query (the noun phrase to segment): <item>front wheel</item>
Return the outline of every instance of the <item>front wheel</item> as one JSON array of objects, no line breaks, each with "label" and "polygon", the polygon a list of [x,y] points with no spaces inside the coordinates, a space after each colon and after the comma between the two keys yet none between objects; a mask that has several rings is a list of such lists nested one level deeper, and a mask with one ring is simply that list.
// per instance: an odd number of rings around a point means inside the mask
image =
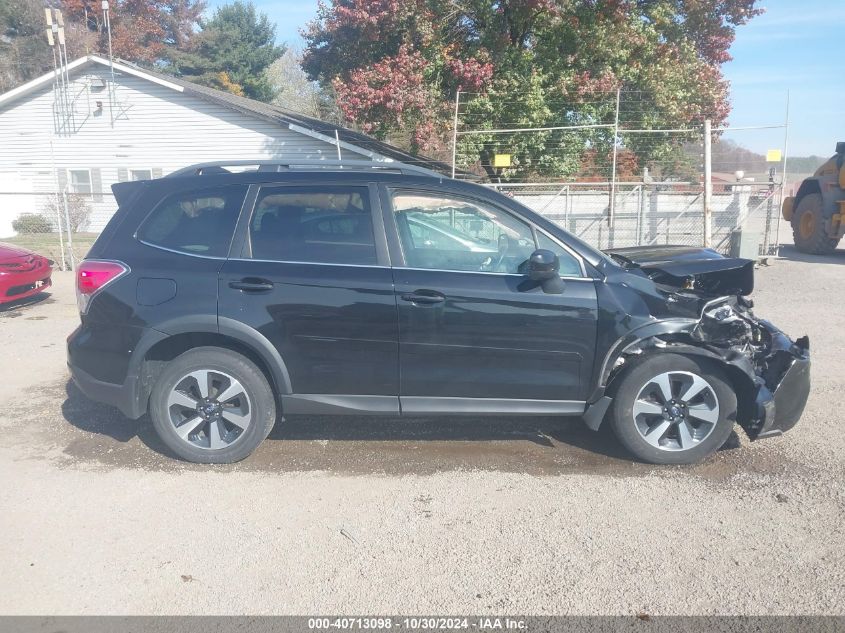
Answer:
[{"label": "front wheel", "polygon": [[669,353],[658,353],[634,362],[619,379],[612,406],[610,423],[617,438],[637,459],[654,464],[688,464],[700,461],[720,449],[730,435],[736,419],[737,402],[735,394],[722,370],[713,362]]},{"label": "front wheel", "polygon": [[805,253],[822,255],[832,253],[835,249],[840,239],[829,237],[826,232],[822,196],[817,193],[805,195],[799,203],[792,220],[794,242],[797,249]]},{"label": "front wheel", "polygon": [[159,437],[178,456],[191,462],[208,463],[232,463],[243,459],[252,453],[272,429],[276,416],[275,398],[267,378],[251,360],[233,351],[221,348],[205,347],[188,351],[169,362],[154,385],[150,399],[150,415]]}]

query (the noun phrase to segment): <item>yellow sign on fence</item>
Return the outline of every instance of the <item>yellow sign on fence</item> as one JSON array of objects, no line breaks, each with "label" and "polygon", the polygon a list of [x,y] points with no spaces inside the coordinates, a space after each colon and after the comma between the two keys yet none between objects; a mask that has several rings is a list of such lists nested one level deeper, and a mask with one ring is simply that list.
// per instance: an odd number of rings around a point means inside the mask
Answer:
[{"label": "yellow sign on fence", "polygon": [[773,163],[781,162],[782,158],[782,153],[780,149],[771,149],[767,151],[766,158],[766,162],[775,162]]},{"label": "yellow sign on fence", "polygon": [[511,167],[512,163],[511,158],[511,154],[495,154],[494,157],[494,168],[504,168]]}]

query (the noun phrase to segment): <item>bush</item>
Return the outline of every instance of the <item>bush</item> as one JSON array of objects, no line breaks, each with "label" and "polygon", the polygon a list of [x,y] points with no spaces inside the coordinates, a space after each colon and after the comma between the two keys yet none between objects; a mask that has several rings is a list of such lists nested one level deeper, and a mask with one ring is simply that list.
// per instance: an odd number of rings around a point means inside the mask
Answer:
[{"label": "bush", "polygon": [[[79,194],[66,194],[68,216],[70,221],[70,230],[75,233],[81,231],[88,222],[91,212],[87,197]],[[61,217],[61,223],[65,231],[65,210],[63,201],[61,196],[52,195],[45,197],[44,210],[41,214],[47,218],[52,218]]]},{"label": "bush", "polygon": [[36,213],[24,213],[12,222],[12,227],[18,234],[48,233],[54,231],[52,222],[42,214]]}]

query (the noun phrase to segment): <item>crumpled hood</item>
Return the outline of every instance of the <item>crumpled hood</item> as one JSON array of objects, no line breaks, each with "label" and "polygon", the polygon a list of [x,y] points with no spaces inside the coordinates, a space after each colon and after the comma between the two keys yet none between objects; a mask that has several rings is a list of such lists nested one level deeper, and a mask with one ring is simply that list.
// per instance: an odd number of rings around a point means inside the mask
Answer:
[{"label": "crumpled hood", "polygon": [[639,269],[656,283],[696,291],[712,296],[739,294],[748,295],[754,290],[754,261],[746,259],[725,257],[712,249],[681,246],[646,246],[614,249],[609,249],[604,252],[624,258],[629,263],[631,268]]}]

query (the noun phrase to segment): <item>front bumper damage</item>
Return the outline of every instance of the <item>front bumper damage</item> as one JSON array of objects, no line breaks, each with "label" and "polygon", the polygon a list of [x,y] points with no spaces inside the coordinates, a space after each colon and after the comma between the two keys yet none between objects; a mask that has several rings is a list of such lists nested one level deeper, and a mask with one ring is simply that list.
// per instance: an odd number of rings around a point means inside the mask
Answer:
[{"label": "front bumper damage", "polygon": [[785,334],[766,321],[760,321],[761,325],[768,331],[771,337],[772,345],[764,370],[758,376],[758,389],[755,402],[756,416],[745,424],[745,429],[752,440],[778,436],[795,426],[803,413],[810,391],[810,368],[809,339],[805,336],[793,343]]},{"label": "front bumper damage", "polygon": [[780,435],[795,426],[804,411],[810,391],[809,339],[805,336],[793,341],[777,327],[754,314],[750,296],[754,287],[754,261],[724,257],[713,250],[679,246],[614,249],[610,254],[626,271],[621,275],[608,266],[609,290],[601,297],[607,305],[606,312],[614,316],[615,331],[620,337],[606,356],[585,419],[590,428],[598,429],[614,391],[612,383],[630,360],[637,356],[661,351],[708,358],[724,368],[736,394],[737,404],[736,420],[752,440]]},{"label": "front bumper damage", "polygon": [[[609,377],[609,383],[619,374],[629,358],[659,350],[709,358],[725,366],[732,381],[737,398],[737,422],[752,440],[778,436],[795,426],[803,413],[810,393],[810,366],[809,339],[805,336],[793,342],[788,336],[768,321],[756,318],[740,298],[724,298],[708,304],[702,312],[700,320],[667,332],[641,339],[625,347]],[[610,402],[606,395],[588,409],[585,419],[590,428],[597,429]],[[728,318],[712,316],[728,306],[730,310]]]}]

